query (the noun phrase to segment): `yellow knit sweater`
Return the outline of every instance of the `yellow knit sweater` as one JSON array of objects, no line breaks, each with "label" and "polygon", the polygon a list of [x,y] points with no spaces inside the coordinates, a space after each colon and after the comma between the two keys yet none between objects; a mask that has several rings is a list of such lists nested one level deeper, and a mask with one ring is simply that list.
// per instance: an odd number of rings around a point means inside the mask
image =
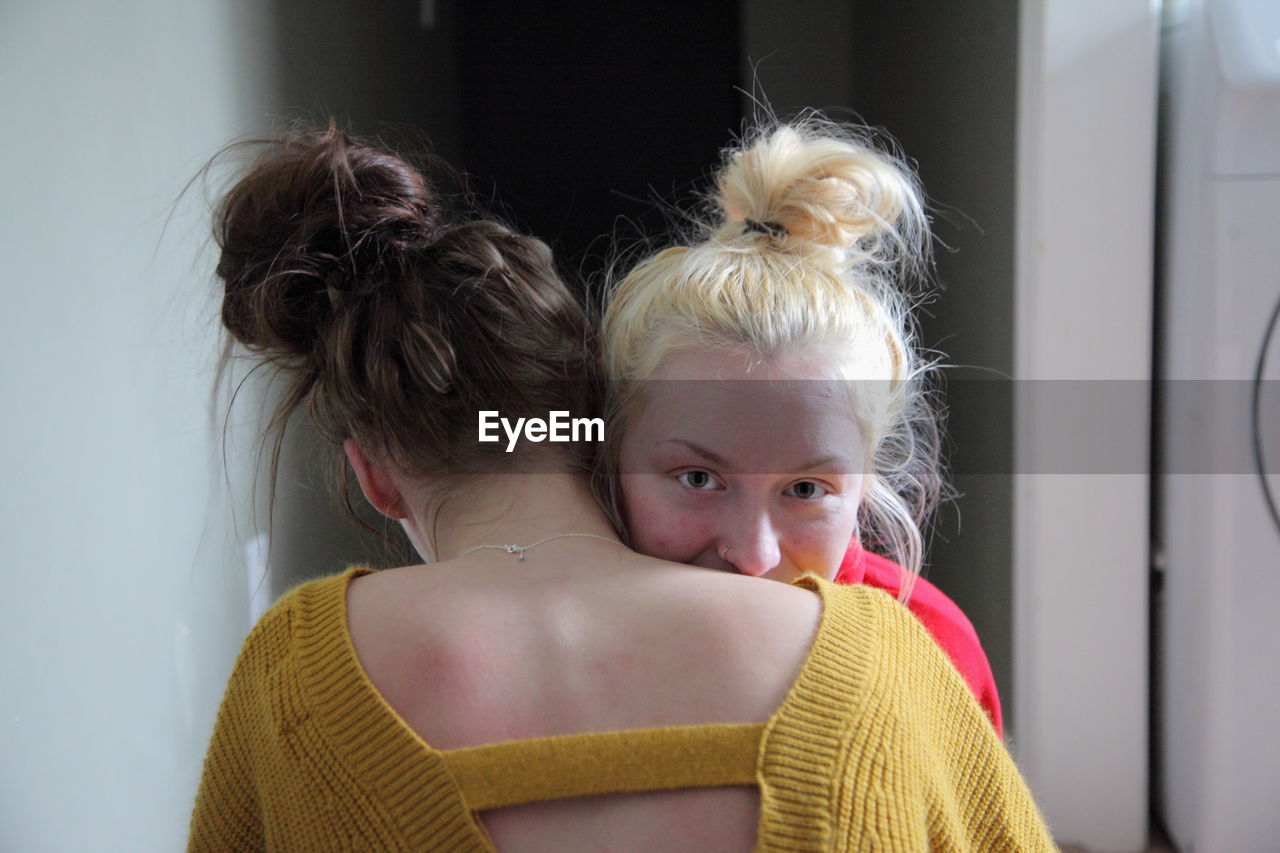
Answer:
[{"label": "yellow knit sweater", "polygon": [[885,593],[863,586],[838,586],[810,577],[797,583],[820,593],[825,608],[811,650],[795,684],[777,712],[763,724],[691,726],[558,737],[446,751],[433,750],[379,696],[360,666],[346,629],[345,596],[348,580],[370,570],[357,568],[297,587],[264,615],[243,646],[216,721],[192,820],[190,851],[323,850],[491,851],[475,813],[503,805],[590,794],[722,785],[759,785],[760,809],[757,850],[991,851],[1056,849],[1018,772],[960,676],[916,620]]}]

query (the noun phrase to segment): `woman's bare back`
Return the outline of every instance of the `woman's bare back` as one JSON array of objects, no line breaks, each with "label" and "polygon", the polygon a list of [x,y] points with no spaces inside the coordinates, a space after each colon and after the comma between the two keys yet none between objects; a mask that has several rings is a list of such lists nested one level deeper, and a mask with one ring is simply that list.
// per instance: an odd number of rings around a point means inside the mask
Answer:
[{"label": "woman's bare back", "polygon": [[[763,722],[779,707],[799,672],[817,628],[822,604],[816,595],[798,588],[592,548],[592,565],[555,564],[585,550],[566,548],[529,556],[524,566],[499,553],[488,559],[391,570],[358,578],[348,590],[348,625],[357,654],[369,678],[388,703],[425,742],[440,750],[545,736],[694,724]],[[759,805],[755,788],[724,787],[563,799],[486,811],[480,818],[499,850],[750,850],[755,844]]]}]

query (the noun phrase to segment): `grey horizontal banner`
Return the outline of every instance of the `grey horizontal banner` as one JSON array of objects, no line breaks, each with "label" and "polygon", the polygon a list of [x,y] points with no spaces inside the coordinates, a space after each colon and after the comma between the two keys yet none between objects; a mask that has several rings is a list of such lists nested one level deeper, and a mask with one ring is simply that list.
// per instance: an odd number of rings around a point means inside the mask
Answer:
[{"label": "grey horizontal banner", "polygon": [[[951,434],[949,468],[953,474],[1107,474],[1234,475],[1280,474],[1280,380],[1168,380],[1159,382],[1119,380],[948,381],[943,395]],[[1015,423],[1018,437],[1001,461],[974,434],[974,424],[998,424],[1012,436]]]},{"label": "grey horizontal banner", "polygon": [[[952,378],[928,392],[928,398],[942,415],[944,459],[950,476],[1036,474],[1280,475],[1280,380],[1168,380],[1159,382],[1120,380],[1013,380]],[[698,439],[699,444],[726,442],[720,454],[731,464],[735,427],[758,412],[762,423],[780,422],[779,410],[810,398],[844,394],[861,406],[882,404],[893,395],[888,383],[868,380],[655,380],[640,387],[641,400],[659,401],[664,410],[694,412],[698,436],[680,435],[680,420],[669,418],[671,438]],[[599,442],[602,434],[587,423],[598,413],[519,413],[527,420],[516,430],[517,416],[495,409],[488,415],[476,414],[488,426],[488,452],[524,451],[528,441],[552,443],[553,433],[570,442]],[[709,428],[727,399],[733,404],[723,423],[724,433]],[[793,439],[786,433],[776,435],[776,441],[788,443]],[[733,474],[775,473],[738,469]]]}]

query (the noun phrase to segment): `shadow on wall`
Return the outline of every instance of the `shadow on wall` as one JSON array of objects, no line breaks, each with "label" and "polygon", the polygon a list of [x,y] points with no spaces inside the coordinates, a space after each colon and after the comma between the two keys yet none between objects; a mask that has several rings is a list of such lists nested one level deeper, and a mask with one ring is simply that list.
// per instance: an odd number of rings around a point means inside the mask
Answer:
[{"label": "shadow on wall", "polygon": [[[375,15],[358,0],[276,0],[270,6],[278,104],[284,106],[277,119],[324,123],[331,117],[358,135],[382,138],[410,149],[427,149],[449,161],[457,161],[459,149],[454,2],[425,3],[435,13],[424,22],[421,3],[380,4]],[[344,511],[330,461],[339,453],[317,434],[304,412],[299,412],[289,427],[282,447],[274,508],[269,520],[270,599],[308,578],[340,571],[353,562],[383,567],[418,561],[398,525],[387,521],[370,508],[356,489],[352,502],[368,525],[387,534],[390,543],[363,529]],[[265,472],[270,458],[267,451],[258,470]],[[267,512],[258,512],[259,524],[266,528]]]},{"label": "shadow on wall", "polygon": [[[856,4],[854,34],[854,104],[868,122],[888,128],[917,165],[934,211],[934,230],[939,240],[936,275],[946,290],[922,312],[922,344],[946,352],[945,364],[978,366],[982,371],[948,372],[950,379],[990,379],[1013,375],[1014,228],[1019,4],[1014,0],[959,6],[940,0],[911,0],[890,5]],[[973,621],[987,651],[1007,712],[1012,712],[1012,481],[1008,475],[981,473],[1010,471],[1013,457],[1012,411],[974,408],[952,411],[947,426],[955,469],[974,473],[954,478],[960,499],[941,510],[931,548],[929,578],[948,593]],[[1016,731],[1017,719],[1008,719],[1009,728]]]},{"label": "shadow on wall", "polygon": [[[455,162],[460,150],[458,110],[455,3],[448,0],[379,4],[375,12],[359,0],[275,0],[272,5],[280,102],[287,109],[321,121],[332,115],[361,135],[377,135],[391,128],[394,136],[425,137],[438,155]],[[433,10],[426,20],[422,8]]]},{"label": "shadow on wall", "polygon": [[270,542],[270,574],[273,598],[301,581],[318,576],[340,572],[353,563],[384,567],[420,562],[418,557],[397,523],[382,516],[368,505],[352,475],[350,480],[351,504],[360,520],[372,530],[363,528],[342,506],[342,474],[348,467],[341,450],[320,436],[303,409],[292,418],[282,448]]}]

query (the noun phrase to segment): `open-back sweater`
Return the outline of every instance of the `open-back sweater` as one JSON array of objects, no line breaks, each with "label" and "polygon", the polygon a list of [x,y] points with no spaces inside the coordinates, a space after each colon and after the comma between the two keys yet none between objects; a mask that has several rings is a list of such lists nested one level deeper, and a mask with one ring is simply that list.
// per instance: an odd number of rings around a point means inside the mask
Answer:
[{"label": "open-back sweater", "polygon": [[296,587],[263,616],[243,645],[217,718],[191,823],[189,850],[393,850],[492,851],[477,813],[495,807],[583,795],[730,785],[758,786],[760,801],[757,850],[943,850],[956,851],[1053,850],[1053,843],[1017,769],[961,677],[917,620],[885,593],[866,586],[839,586],[810,576],[797,582],[823,598],[821,621],[801,672],[779,709],[764,723],[718,724],[560,736],[442,751],[425,743],[383,699],[360,666],[345,623],[348,581],[370,570],[359,567]]}]

